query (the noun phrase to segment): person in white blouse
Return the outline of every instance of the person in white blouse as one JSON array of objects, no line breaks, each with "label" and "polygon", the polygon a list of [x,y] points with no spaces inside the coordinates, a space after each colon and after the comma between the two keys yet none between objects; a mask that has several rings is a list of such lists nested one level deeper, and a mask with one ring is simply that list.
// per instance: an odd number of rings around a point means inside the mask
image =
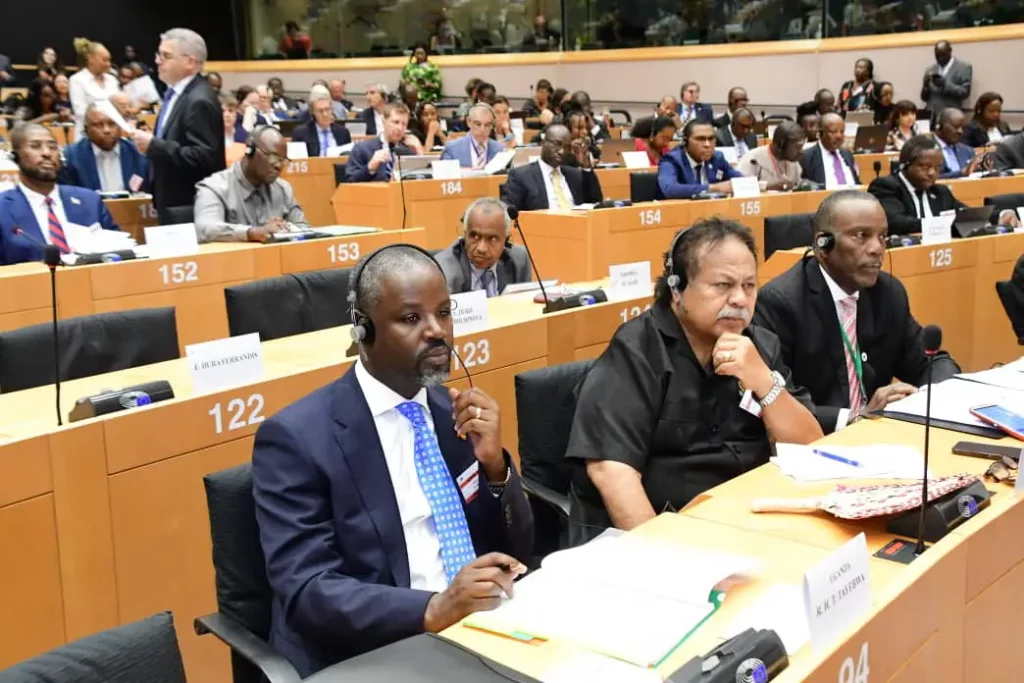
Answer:
[{"label": "person in white blouse", "polygon": [[159,102],[161,98],[151,77],[143,69],[139,63],[136,62],[122,66],[119,72],[120,80],[124,90],[130,96],[133,106],[137,109],[147,109]]},{"label": "person in white blouse", "polygon": [[110,53],[102,43],[87,41],[80,51],[85,61],[85,67],[70,77],[70,98],[76,125],[76,137],[83,133],[85,117],[88,107],[96,102],[107,99],[120,90],[120,85],[116,77],[110,72],[111,64]]}]

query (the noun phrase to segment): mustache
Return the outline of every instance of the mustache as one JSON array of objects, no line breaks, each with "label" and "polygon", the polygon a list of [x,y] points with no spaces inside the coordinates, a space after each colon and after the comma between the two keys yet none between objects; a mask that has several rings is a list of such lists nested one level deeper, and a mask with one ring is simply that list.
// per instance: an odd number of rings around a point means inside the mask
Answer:
[{"label": "mustache", "polygon": [[746,309],[737,307],[725,306],[718,314],[716,319],[730,318],[731,319],[741,319],[746,323],[750,323],[750,314]]},{"label": "mustache", "polygon": [[423,361],[431,353],[439,349],[444,349],[448,351],[450,356],[451,350],[448,344],[441,340],[435,340],[428,343],[424,349],[417,354],[417,361]]}]

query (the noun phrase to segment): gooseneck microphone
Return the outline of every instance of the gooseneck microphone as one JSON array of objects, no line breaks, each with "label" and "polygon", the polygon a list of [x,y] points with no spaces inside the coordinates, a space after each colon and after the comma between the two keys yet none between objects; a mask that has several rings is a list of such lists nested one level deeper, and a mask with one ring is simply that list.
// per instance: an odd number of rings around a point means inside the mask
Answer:
[{"label": "gooseneck microphone", "polygon": [[548,313],[551,308],[551,303],[545,290],[542,277],[538,270],[533,256],[519,222],[519,208],[511,204],[508,208],[508,214],[520,236],[529,259],[531,266],[539,284],[541,293],[545,303],[544,313]]},{"label": "gooseneck microphone", "polygon": [[469,384],[470,388],[474,388],[472,377],[461,357],[457,351],[454,344],[449,345],[446,341],[442,339],[442,342],[447,349],[453,354],[458,361],[464,373]]},{"label": "gooseneck microphone", "polygon": [[880,177],[880,173],[882,169],[882,162],[877,160],[873,162],[873,169],[875,176],[876,181]]},{"label": "gooseneck microphone", "polygon": [[915,555],[919,555],[925,551],[925,525],[928,496],[929,437],[930,433],[930,409],[932,394],[932,369],[935,357],[941,347],[942,341],[942,329],[935,325],[927,325],[922,332],[924,351],[927,358],[926,378],[927,386],[924,440],[924,469],[922,481],[921,509],[920,513],[917,544],[915,550]]}]

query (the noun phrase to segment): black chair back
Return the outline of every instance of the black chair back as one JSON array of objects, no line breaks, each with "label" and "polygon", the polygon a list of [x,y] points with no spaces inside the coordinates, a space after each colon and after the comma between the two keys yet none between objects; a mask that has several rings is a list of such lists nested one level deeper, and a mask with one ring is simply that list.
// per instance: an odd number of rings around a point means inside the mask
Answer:
[{"label": "black chair back", "polygon": [[233,287],[225,288],[224,292],[230,332],[232,336],[257,332],[263,341],[349,324],[347,296],[352,268],[314,271],[265,279]]},{"label": "black chair back", "polygon": [[[263,641],[267,641],[270,635],[272,591],[266,576],[264,559],[255,513],[251,462],[204,476],[210,527],[218,611],[230,617]],[[232,650],[233,683],[260,683],[262,676],[259,670]]]},{"label": "black chair back", "polygon": [[1024,206],[1024,193],[1007,193],[984,198],[984,204],[993,206],[993,212],[992,217],[997,220],[1000,213],[1004,210],[1011,210],[1016,211],[1019,207]]},{"label": "black chair back", "polygon": [[[58,321],[58,341],[61,355],[60,374],[62,381],[96,375],[179,358],[179,350],[174,307],[104,313]],[[43,323],[0,334],[0,392],[10,392],[50,384],[55,381],[53,357],[53,323]]]},{"label": "black chair back", "polygon": [[1009,319],[1019,345],[1024,346],[1024,290],[1016,287],[1009,281],[998,281],[995,286],[998,296]]},{"label": "black chair back", "polygon": [[347,163],[336,163],[334,166],[334,173],[336,186],[341,184],[346,181],[346,175]]},{"label": "black chair back", "polygon": [[764,255],[765,261],[776,251],[804,247],[810,247],[813,241],[813,213],[805,213],[766,217],[764,223]]},{"label": "black chair back", "polygon": [[0,683],[186,683],[185,675],[171,612],[163,612],[144,619],[85,637],[13,666],[0,672]]},{"label": "black chair back", "polygon": [[[571,465],[565,458],[577,402],[577,388],[591,368],[594,360],[584,360],[519,373],[514,378],[522,479],[539,483],[558,494],[568,496],[572,477]],[[550,506],[537,504],[531,496],[535,525],[535,556],[543,556],[561,547],[564,529],[556,512]]]},{"label": "black chair back", "polygon": [[656,171],[636,172],[630,174],[630,198],[633,203],[654,201],[659,198],[658,173]]},{"label": "black chair back", "polygon": [[165,216],[164,224],[176,225],[179,224],[192,223],[194,220],[194,207],[191,205],[181,205],[183,206],[166,207],[164,212]]}]

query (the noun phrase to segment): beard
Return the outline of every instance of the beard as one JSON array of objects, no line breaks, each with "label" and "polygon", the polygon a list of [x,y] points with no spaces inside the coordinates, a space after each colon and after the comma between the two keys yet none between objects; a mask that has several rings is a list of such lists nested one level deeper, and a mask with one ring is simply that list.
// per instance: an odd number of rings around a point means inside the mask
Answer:
[{"label": "beard", "polygon": [[54,182],[57,178],[58,172],[57,168],[51,171],[34,168],[21,167],[19,170],[21,174],[38,181],[45,182]]},{"label": "beard", "polygon": [[436,365],[430,362],[427,356],[439,348],[448,350],[448,347],[443,343],[438,341],[427,346],[418,356],[415,371],[414,381],[416,385],[426,388],[437,386],[445,382],[450,377],[451,361],[451,351],[446,355],[447,362],[442,365]]}]

